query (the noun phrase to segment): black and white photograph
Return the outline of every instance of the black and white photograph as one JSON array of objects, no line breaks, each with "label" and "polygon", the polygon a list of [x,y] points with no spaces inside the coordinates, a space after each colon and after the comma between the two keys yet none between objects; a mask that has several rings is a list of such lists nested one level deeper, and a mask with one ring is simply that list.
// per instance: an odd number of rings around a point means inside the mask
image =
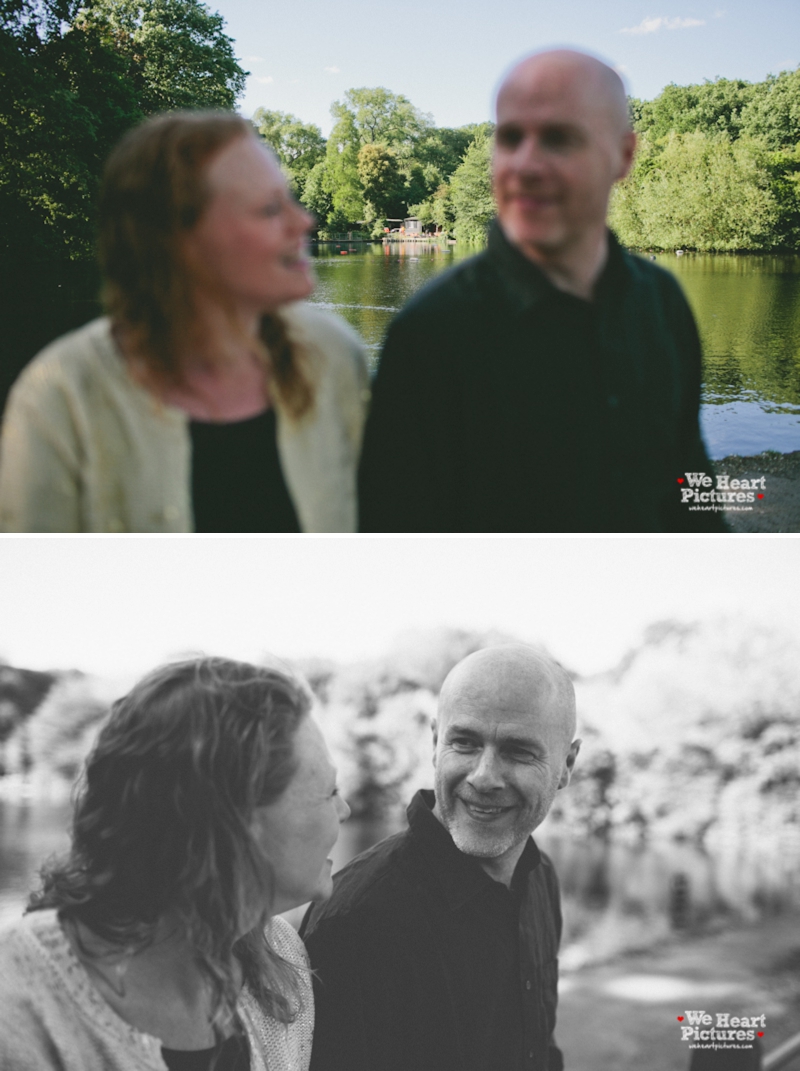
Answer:
[{"label": "black and white photograph", "polygon": [[200,1066],[335,1069],[652,1069],[791,1067],[800,1032],[800,641],[797,543],[785,539],[645,538],[157,538],[6,538],[2,544],[0,840],[0,971],[3,1068],[163,1066]]}]

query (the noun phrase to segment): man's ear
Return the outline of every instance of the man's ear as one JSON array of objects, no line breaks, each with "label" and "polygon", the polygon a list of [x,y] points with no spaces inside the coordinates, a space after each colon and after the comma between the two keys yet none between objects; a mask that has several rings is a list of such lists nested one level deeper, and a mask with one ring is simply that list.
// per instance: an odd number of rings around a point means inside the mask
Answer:
[{"label": "man's ear", "polygon": [[621,161],[619,170],[615,181],[620,181],[626,177],[630,171],[634,160],[637,141],[637,136],[635,132],[631,130],[625,132],[622,139],[621,148]]},{"label": "man's ear", "polygon": [[582,741],[576,738],[571,744],[567,755],[565,761],[564,769],[558,785],[558,789],[565,788],[569,784]]},{"label": "man's ear", "polygon": [[432,734],[433,752],[432,760],[435,767],[435,757],[438,740],[438,718],[433,718],[431,725]]}]

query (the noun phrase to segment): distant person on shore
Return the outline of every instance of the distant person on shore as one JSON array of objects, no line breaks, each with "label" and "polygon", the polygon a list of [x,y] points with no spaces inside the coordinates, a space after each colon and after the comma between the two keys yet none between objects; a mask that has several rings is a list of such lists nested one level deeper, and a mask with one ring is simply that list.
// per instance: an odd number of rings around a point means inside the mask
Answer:
[{"label": "distant person on shore", "polygon": [[361,529],[372,532],[653,532],[726,530],[718,512],[682,504],[679,480],[687,471],[712,472],[698,426],[701,366],[700,344],[693,317],[676,281],[669,273],[623,250],[605,224],[610,190],[631,168],[635,146],[623,84],[614,70],[582,52],[558,50],[531,55],[512,68],[499,89],[492,169],[497,216],[490,229],[487,250],[439,277],[410,301],[391,325],[378,369],[360,469]]},{"label": "distant person on shore", "polygon": [[561,931],[560,893],[552,864],[529,836],[546,817],[558,790],[568,785],[581,741],[575,740],[575,704],[572,684],[561,666],[528,646],[513,644],[484,649],[469,656],[453,669],[442,686],[434,735],[435,792],[419,791],[408,808],[409,828],[360,855],[336,875],[331,900],[310,910],[301,929],[312,961],[317,1015],[311,1071],[560,1071],[564,1062],[554,1040],[557,994],[557,954]]},{"label": "distant person on shore", "polygon": [[330,894],[331,849],[349,809],[336,791],[335,774],[319,729],[310,715],[311,695],[304,683],[279,670],[215,658],[203,658],[158,668],[116,703],[88,760],[74,816],[72,850],[66,859],[45,864],[42,891],[32,896],[26,917],[0,932],[0,1068],[10,1071],[308,1071],[314,1020],[313,996],[305,951],[295,931],[278,913]]},{"label": "distant person on shore", "polygon": [[108,160],[100,199],[99,246],[107,316],[53,342],[23,371],[9,397],[0,442],[0,532],[347,532],[356,529],[355,477],[368,389],[363,347],[355,333],[337,316],[302,302],[315,286],[304,244],[313,219],[291,196],[277,161],[243,118],[232,113],[186,112],[152,118],[127,134]]}]

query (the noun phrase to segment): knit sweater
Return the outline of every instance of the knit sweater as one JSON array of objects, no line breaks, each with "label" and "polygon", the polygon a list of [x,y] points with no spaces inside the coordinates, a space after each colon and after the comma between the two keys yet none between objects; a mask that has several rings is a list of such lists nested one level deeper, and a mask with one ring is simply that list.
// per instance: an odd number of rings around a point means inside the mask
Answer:
[{"label": "knit sweater", "polygon": [[[0,532],[190,532],[194,530],[191,497],[191,442],[188,413],[160,402],[134,381],[114,340],[108,318],[92,322],[47,346],[23,371],[9,395],[0,442]],[[352,532],[356,526],[355,474],[368,395],[368,382],[363,347],[354,330],[330,312],[302,302],[281,309],[290,339],[304,350],[313,384],[314,404],[300,419],[292,419],[276,396],[277,444],[283,474],[303,532]]]},{"label": "knit sweater", "polygon": [[[103,999],[64,934],[55,911],[37,911],[0,932],[0,1068],[4,1071],[166,1071],[159,1039],[140,1032],[120,1018]],[[240,996],[238,1009],[250,1046],[250,1071],[308,1071],[313,1030],[313,999],[304,945],[290,925],[278,916],[270,921],[269,942],[280,955],[300,967],[302,1008],[295,1022],[283,1024],[266,1014],[246,986]]]}]

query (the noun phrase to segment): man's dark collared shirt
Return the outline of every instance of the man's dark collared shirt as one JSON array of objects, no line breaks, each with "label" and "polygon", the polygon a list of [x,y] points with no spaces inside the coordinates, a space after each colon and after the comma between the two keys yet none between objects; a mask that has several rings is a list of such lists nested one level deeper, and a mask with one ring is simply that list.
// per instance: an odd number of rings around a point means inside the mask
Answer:
[{"label": "man's dark collared shirt", "polygon": [[712,472],[699,432],[701,349],[693,317],[676,280],[666,271],[624,251],[609,234],[609,255],[591,303],[557,289],[540,269],[509,243],[495,222],[486,251],[438,277],[408,303],[391,325],[378,370],[365,436],[360,475],[360,514],[362,531],[487,532],[723,531],[726,527],[715,512],[692,512],[681,503],[678,479],[687,471]]},{"label": "man's dark collared shirt", "polygon": [[434,793],[419,792],[408,808],[409,830],[386,839],[350,863],[336,876],[333,897],[309,911],[301,930],[315,973],[316,1021],[311,1071],[560,1071],[564,1063],[553,1040],[557,995],[557,952],[562,929],[558,885],[552,865],[529,838],[509,888],[489,878],[475,859],[462,854],[432,812]]}]

